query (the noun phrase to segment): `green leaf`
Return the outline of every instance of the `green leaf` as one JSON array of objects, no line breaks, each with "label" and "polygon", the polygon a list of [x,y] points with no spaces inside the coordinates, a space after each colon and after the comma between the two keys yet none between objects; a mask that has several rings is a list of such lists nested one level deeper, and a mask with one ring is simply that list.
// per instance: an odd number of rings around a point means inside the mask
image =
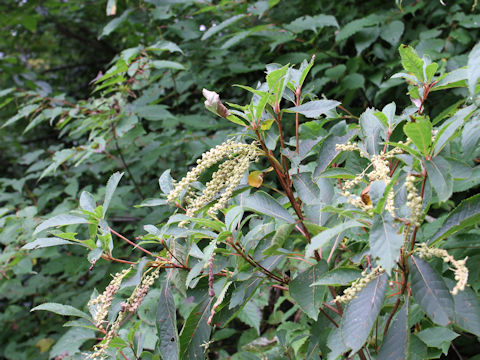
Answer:
[{"label": "green leaf", "polygon": [[470,96],[473,96],[475,94],[478,81],[480,77],[480,43],[476,43],[478,44],[473,48],[469,54],[468,58],[467,71],[467,77],[468,87],[470,92]]},{"label": "green leaf", "polygon": [[431,63],[425,67],[425,72],[426,80],[429,84],[431,82],[434,76],[438,69],[438,64],[436,63]]},{"label": "green leaf", "polygon": [[88,340],[95,339],[95,331],[90,329],[82,328],[72,328],[67,331],[59,338],[51,349],[48,355],[50,359],[56,358],[60,358],[66,354],[72,354],[79,353],[82,345]]},{"label": "green leaf", "polygon": [[453,191],[453,179],[449,163],[442,156],[438,156],[430,160],[426,160],[424,162],[430,184],[437,194],[440,202],[444,202],[449,199]]},{"label": "green leaf", "polygon": [[207,39],[213,35],[221,31],[239,20],[246,16],[245,14],[239,14],[227,19],[219,24],[215,26],[210,27],[202,36],[201,39],[202,41]]},{"label": "green leaf", "polygon": [[297,112],[309,118],[317,118],[321,115],[324,115],[342,103],[334,100],[315,100],[302,104],[302,105],[286,109],[285,111],[290,112]]},{"label": "green leaf", "polygon": [[80,206],[83,210],[88,211],[94,213],[97,206],[95,200],[92,195],[88,192],[84,190],[81,194],[80,199]]},{"label": "green leaf", "polygon": [[386,127],[381,121],[375,114],[375,110],[369,107],[365,112],[361,114],[359,122],[361,126],[361,133],[364,135],[367,149],[367,152],[372,155],[378,154],[381,138],[386,139]]},{"label": "green leaf", "polygon": [[36,16],[32,15],[25,15],[20,17],[20,23],[27,29],[32,32],[35,32],[37,28],[37,20]]},{"label": "green leaf", "polygon": [[466,68],[459,68],[440,77],[437,83],[433,86],[431,91],[441,90],[450,88],[461,87],[466,87],[466,80],[468,76],[468,72]]},{"label": "green leaf", "polygon": [[154,68],[159,69],[167,68],[168,69],[181,70],[185,70],[185,67],[181,64],[177,62],[173,61],[165,60],[155,60],[151,62],[151,66]]},{"label": "green leaf", "polygon": [[288,223],[295,223],[295,220],[291,214],[274,198],[270,195],[262,191],[258,191],[255,193],[247,197],[242,205],[246,208],[259,213],[269,216],[277,218],[284,221]]},{"label": "green leaf", "polygon": [[210,306],[213,299],[209,297],[195,307],[190,313],[186,320],[179,337],[180,349],[180,359],[188,360],[195,359],[205,359],[205,350],[201,345],[205,344],[210,339],[211,328],[207,323],[208,318],[210,315]]},{"label": "green leaf", "polygon": [[118,184],[124,173],[116,172],[110,177],[107,183],[106,188],[105,196],[103,204],[103,216],[105,216],[114,192],[117,188]]},{"label": "green leaf", "polygon": [[425,360],[427,357],[427,346],[415,335],[417,334],[410,334],[408,348],[407,360]]},{"label": "green leaf", "polygon": [[282,247],[285,242],[286,241],[293,230],[295,225],[293,224],[283,224],[279,226],[279,227],[276,231],[270,242],[270,246],[263,251],[264,255],[268,256],[273,254],[278,248]]},{"label": "green leaf", "polygon": [[336,149],[336,144],[345,144],[349,140],[356,134],[356,130],[348,130],[346,134],[342,136],[333,136],[329,134],[324,141],[319,152],[319,155],[317,159],[317,165],[314,172],[314,179],[318,178],[321,173],[325,171],[325,170],[331,163],[340,153],[341,151]]},{"label": "green leaf", "polygon": [[23,118],[28,116],[33,112],[38,109],[39,109],[39,105],[37,104],[31,104],[25,106],[21,108],[20,109],[16,115],[12,117],[1,126],[0,128],[3,128],[12,124]]},{"label": "green leaf", "polygon": [[297,87],[302,87],[307,76],[314,64],[315,57],[312,56],[311,60],[307,64],[307,62],[305,59],[301,64],[299,69],[300,75],[297,85]]},{"label": "green leaf", "polygon": [[319,178],[332,178],[337,179],[335,178],[344,179],[353,179],[358,175],[354,172],[346,168],[331,168],[322,172],[318,177]]},{"label": "green leaf", "polygon": [[341,323],[339,328],[341,337],[346,347],[351,349],[354,354],[363,346],[367,339],[381,309],[384,299],[387,287],[387,274],[382,274],[371,282],[357,294],[357,297],[350,301],[345,308]]},{"label": "green leaf", "polygon": [[433,244],[440,240],[444,239],[461,230],[476,224],[480,222],[480,193],[462,201],[448,216],[441,227],[432,237],[431,244]]},{"label": "green leaf", "polygon": [[392,46],[396,46],[398,43],[404,31],[404,23],[398,20],[395,20],[387,24],[383,25],[380,33],[380,37],[384,40],[391,44]]},{"label": "green leaf", "polygon": [[448,143],[460,133],[459,129],[461,128],[464,123],[465,118],[466,118],[477,108],[473,105],[466,107],[461,109],[457,111],[449,121],[444,122],[438,131],[433,144],[431,145],[434,150],[434,156],[440,153],[444,146]]},{"label": "green leaf", "polygon": [[289,284],[289,290],[290,294],[304,312],[312,319],[316,321],[317,320],[319,311],[325,295],[326,287],[312,287],[311,284],[316,282],[318,278],[328,270],[328,267],[325,261],[321,261],[315,265],[310,267],[305,271],[297,275]]},{"label": "green leaf", "polygon": [[32,242],[28,243],[21,248],[25,250],[30,250],[60,245],[69,244],[79,244],[74,242],[55,237],[50,237],[52,238],[39,238]]},{"label": "green leaf", "polygon": [[125,22],[130,14],[134,9],[129,9],[125,10],[123,14],[120,16],[111,20],[102,30],[101,35],[100,33],[99,39],[103,38],[103,37],[107,36],[117,29],[121,24]]},{"label": "green leaf", "polygon": [[52,312],[60,315],[67,316],[74,316],[84,318],[88,320],[91,320],[90,316],[83,312],[69,305],[65,305],[57,303],[45,303],[31,309],[30,311],[34,311],[43,310]]},{"label": "green leaf", "polygon": [[47,175],[53,171],[55,171],[58,167],[71,158],[75,154],[73,150],[71,149],[62,149],[62,150],[55,152],[54,156],[53,157],[53,161],[42,173],[40,177],[40,179]]},{"label": "green leaf", "polygon": [[[340,83],[340,87],[347,90],[361,89],[364,88],[365,83],[365,79],[363,75],[358,73],[351,73],[353,74],[349,74],[342,79]],[[357,52],[362,49],[362,46],[356,46],[357,50]],[[363,32],[368,30],[366,29],[359,33],[358,35],[362,34]]]},{"label": "green leaf", "polygon": [[319,14],[312,17],[307,15],[297,18],[293,21],[285,26],[286,29],[294,33],[299,33],[306,30],[310,30],[316,33],[318,28],[322,28],[328,26],[339,27],[338,23],[334,16],[321,14]]},{"label": "green leaf", "polygon": [[231,114],[226,117],[226,119],[238,125],[244,126],[245,127],[246,125],[241,119],[236,116]]},{"label": "green leaf", "polygon": [[147,199],[140,204],[134,206],[137,208],[144,207],[153,207],[158,206],[167,205],[167,203],[166,199],[162,199],[154,198],[152,199]]},{"label": "green leaf", "polygon": [[447,326],[453,318],[454,314],[454,303],[451,294],[439,274],[425,261],[416,257],[411,257],[409,261],[411,277],[412,282],[411,287],[412,293],[416,301],[433,322],[442,326]]},{"label": "green leaf", "polygon": [[407,359],[409,338],[410,330],[408,324],[408,303],[405,303],[399,311],[395,315],[386,335],[383,340],[382,344],[377,357],[377,360],[403,360]]},{"label": "green leaf", "polygon": [[462,139],[461,139],[463,150],[464,157],[463,157],[465,161],[469,161],[473,160],[476,156],[476,150],[480,142],[480,119],[474,121],[468,121],[465,125],[462,132]]},{"label": "green leaf", "polygon": [[415,334],[429,347],[433,347],[440,348],[445,355],[447,355],[451,342],[460,335],[456,333],[447,328],[443,327],[430,327]]},{"label": "green leaf", "polygon": [[293,184],[297,192],[297,196],[306,204],[318,203],[320,195],[320,190],[318,186],[313,182],[311,173],[300,173],[292,175]]},{"label": "green leaf", "polygon": [[398,258],[400,254],[400,248],[402,247],[404,239],[402,233],[399,233],[398,230],[394,224],[394,218],[387,212],[382,213],[384,214],[375,215],[371,228],[369,238],[369,242],[373,258],[379,257],[378,264],[381,265],[390,275],[391,269],[395,266],[395,262]]},{"label": "green leaf", "polygon": [[285,66],[269,71],[266,77],[268,88],[271,93],[275,94],[277,100],[278,102],[282,98],[285,87],[287,83],[286,77],[288,76],[289,65],[285,65]]},{"label": "green leaf", "polygon": [[238,312],[237,318],[246,324],[256,329],[258,335],[260,335],[260,325],[262,318],[262,313],[257,305],[252,301],[248,301],[250,302],[246,302],[242,309]]},{"label": "green leaf", "polygon": [[36,234],[46,229],[53,227],[68,225],[77,224],[83,224],[88,223],[88,220],[82,217],[71,215],[66,214],[62,214],[53,217],[43,222],[35,229],[34,234]]},{"label": "green leaf", "polygon": [[[358,56],[359,55],[377,40],[380,33],[380,30],[378,26],[365,28],[361,30],[354,36],[355,48]],[[353,85],[347,87],[348,89],[363,88],[365,81],[364,77],[360,74],[355,73],[347,75],[342,81],[341,83],[343,87],[347,83],[346,79],[350,77],[355,77],[347,82]]]},{"label": "green leaf", "polygon": [[157,121],[175,118],[167,109],[167,105],[148,105],[144,106],[141,106],[135,109],[136,115],[142,118],[152,121]]},{"label": "green leaf", "polygon": [[[477,336],[480,336],[480,303],[478,297],[474,291],[467,286],[463,291],[459,291],[453,298],[455,308],[454,321],[456,326]],[[448,288],[453,290],[456,282],[448,278],[444,278]]]},{"label": "green leaf", "polygon": [[310,286],[324,285],[339,286],[344,286],[349,284],[361,276],[362,271],[356,268],[346,267],[338,267],[327,272],[320,276],[317,281],[311,284]]},{"label": "green leaf", "polygon": [[166,169],[162,174],[159,179],[159,184],[160,188],[163,193],[168,195],[173,189],[174,187],[174,183],[173,178],[172,178],[170,173],[171,169]]},{"label": "green leaf", "polygon": [[158,335],[160,342],[159,348],[163,359],[177,360],[179,357],[179,341],[176,322],[176,311],[174,299],[170,287],[170,283],[167,274],[167,279],[165,282],[161,291],[161,295],[158,301],[157,316],[156,320],[157,322]]},{"label": "green leaf", "polygon": [[312,256],[315,250],[319,249],[330,241],[333,237],[338,236],[346,230],[351,228],[358,227],[364,227],[365,225],[354,220],[350,220],[345,222],[323,231],[311,239],[311,243],[307,245],[305,257],[306,259]]},{"label": "green leaf", "polygon": [[410,46],[402,44],[399,48],[399,52],[401,57],[401,62],[403,67],[406,71],[414,74],[418,81],[422,82],[425,80],[423,74],[423,70],[424,62],[418,55],[414,49]]},{"label": "green leaf", "polygon": [[157,50],[164,51],[169,51],[170,53],[175,52],[179,52],[183,54],[183,52],[180,47],[176,44],[170,41],[164,41],[162,40],[150,46],[146,50],[153,51],[159,51]]},{"label": "green leaf", "polygon": [[432,125],[430,121],[426,118],[419,118],[414,122],[410,122],[404,125],[403,131],[412,141],[420,152],[425,156],[429,155],[430,148],[432,141]]},{"label": "green leaf", "polygon": [[351,21],[337,32],[335,40],[337,43],[346,39],[358,32],[364,28],[370,26],[379,24],[382,20],[382,16],[377,13],[369,16]]}]

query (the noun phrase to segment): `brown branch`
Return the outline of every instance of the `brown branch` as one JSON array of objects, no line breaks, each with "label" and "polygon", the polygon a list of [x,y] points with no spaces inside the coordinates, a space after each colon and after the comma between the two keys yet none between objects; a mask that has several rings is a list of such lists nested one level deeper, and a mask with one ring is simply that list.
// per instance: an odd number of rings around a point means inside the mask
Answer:
[{"label": "brown branch", "polygon": [[[309,243],[311,242],[311,235],[309,231],[306,227],[304,223],[304,218],[299,205],[295,198],[292,190],[290,186],[286,182],[285,175],[283,172],[284,170],[279,167],[279,164],[273,156],[272,152],[266,148],[265,144],[258,131],[259,130],[255,130],[256,134],[261,146],[274,170],[277,175],[278,179],[292,206],[300,222],[302,228]],[[321,256],[316,250],[315,254],[316,260],[321,260]]]},{"label": "brown branch", "polygon": [[335,326],[338,328],[339,326],[337,322],[331,317],[328,314],[325,310],[321,308],[320,310],[325,317]]},{"label": "brown branch", "polygon": [[270,278],[282,284],[287,284],[286,280],[268,270],[252,258],[251,256],[247,255],[241,247],[237,247],[234,243],[232,238],[231,237],[226,239],[226,243],[230,245],[237,253],[240,256],[252,266],[258,268],[259,270]]}]

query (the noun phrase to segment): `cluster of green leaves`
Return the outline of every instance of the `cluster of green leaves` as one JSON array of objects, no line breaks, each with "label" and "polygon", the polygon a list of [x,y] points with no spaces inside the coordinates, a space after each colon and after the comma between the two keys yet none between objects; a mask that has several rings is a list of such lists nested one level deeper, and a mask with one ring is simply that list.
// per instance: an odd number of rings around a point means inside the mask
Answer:
[{"label": "cluster of green leaves", "polygon": [[[424,261],[401,251],[406,225],[384,211],[384,196],[391,188],[377,181],[369,186],[374,215],[350,208],[337,185],[361,172],[369,163],[355,153],[340,153],[334,146],[355,139],[372,156],[385,146],[403,148],[392,182],[399,219],[409,218],[404,183],[407,171],[426,175],[423,213],[428,221],[415,231],[416,241],[442,247],[458,259],[469,255],[468,266],[478,260],[478,199],[471,196],[478,185],[478,117],[476,103],[479,51],[475,44],[480,23],[467,0],[446,8],[435,2],[370,2],[364,5],[289,1],[222,1],[216,5],[183,1],[107,2],[106,15],[104,5],[74,1],[64,3],[32,1],[2,4],[1,78],[10,88],[1,92],[0,163],[5,172],[0,179],[1,326],[13,330],[0,335],[0,355],[10,359],[83,358],[98,336],[86,306],[89,298],[102,291],[124,262],[136,262],[134,274],[117,295],[115,304],[130,294],[155,256],[171,260],[176,268],[167,270],[111,344],[110,356],[133,358],[203,358],[206,350],[211,358],[325,358],[352,351],[387,358],[404,358],[418,352],[418,358],[435,358],[448,351],[453,338],[462,353],[468,355],[469,333],[479,336],[478,276],[472,271],[466,291],[451,297],[451,272],[439,261]],[[219,91],[234,115],[228,119],[245,126],[238,136],[245,141],[261,136],[267,155],[251,170],[263,188],[254,192],[246,176],[227,210],[216,220],[199,215],[186,230],[175,227],[185,217],[174,214],[164,199],[173,186],[171,175],[179,179],[202,152],[227,139],[233,124],[215,119],[202,109],[201,88]],[[394,281],[398,263],[409,268],[409,283],[392,318],[395,301],[385,275],[369,285],[338,315],[332,308],[330,288],[341,293],[368,265],[365,254],[384,267]],[[79,318],[61,327],[61,317],[41,311],[28,312],[35,308]],[[123,240],[140,236],[145,257]],[[213,255],[214,297],[209,296],[208,266]],[[89,82],[103,65],[105,70],[93,80],[93,96],[83,100]],[[262,80],[262,72],[269,63],[265,84],[246,86]],[[213,327],[205,323],[215,305]],[[112,322],[120,306],[116,304],[108,317]],[[438,296],[421,297],[427,288]],[[292,175],[286,185],[279,173]],[[155,181],[161,173],[160,196]],[[370,336],[371,327],[380,329],[378,335]],[[298,70],[284,64],[303,63]],[[410,137],[411,146],[397,143]],[[387,321],[391,323],[385,335],[381,335]],[[392,76],[402,65],[405,72]],[[362,323],[353,321],[361,314]]]}]

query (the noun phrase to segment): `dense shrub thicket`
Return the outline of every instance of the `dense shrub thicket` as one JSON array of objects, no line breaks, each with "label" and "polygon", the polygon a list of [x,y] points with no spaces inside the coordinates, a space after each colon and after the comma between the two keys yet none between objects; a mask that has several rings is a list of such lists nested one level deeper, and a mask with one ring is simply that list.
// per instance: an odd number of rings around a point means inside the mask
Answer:
[{"label": "dense shrub thicket", "polygon": [[0,4],[0,116],[0,326],[0,357],[7,359],[338,359],[396,359],[479,358],[480,317],[478,261],[479,249],[480,114],[479,110],[480,24],[476,1],[405,1],[197,1],[11,1]]}]

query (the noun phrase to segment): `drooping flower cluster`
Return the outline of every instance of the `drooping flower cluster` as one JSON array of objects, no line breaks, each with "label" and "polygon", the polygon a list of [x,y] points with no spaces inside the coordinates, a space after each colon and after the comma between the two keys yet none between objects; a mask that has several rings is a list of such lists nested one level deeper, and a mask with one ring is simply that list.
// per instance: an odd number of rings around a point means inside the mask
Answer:
[{"label": "drooping flower cluster", "polygon": [[[167,197],[167,202],[173,202],[181,195],[184,190],[187,190],[184,200],[186,207],[186,215],[192,217],[195,213],[218,195],[220,195],[216,203],[209,210],[209,214],[214,215],[221,209],[227,206],[228,201],[241,180],[244,174],[248,169],[250,163],[257,160],[260,152],[255,143],[251,144],[244,144],[229,140],[203,154],[201,159],[197,160],[197,166],[193,169],[177,184]],[[201,194],[197,194],[190,186],[193,182],[197,181],[201,174],[206,170],[215,164],[224,161],[213,175],[211,180],[206,185],[206,187]]]},{"label": "drooping flower cluster", "polygon": [[414,183],[415,181],[415,177],[411,175],[407,175],[405,183],[405,187],[407,192],[407,201],[406,206],[410,209],[411,213],[410,218],[411,223],[415,226],[420,226],[420,221],[422,213],[422,197],[418,193]]},{"label": "drooping flower cluster", "polygon": [[[336,144],[336,151],[359,151],[361,157],[369,159],[371,163],[365,170],[353,179],[346,181],[344,185],[342,195],[346,197],[348,202],[354,206],[369,212],[372,208],[371,202],[366,202],[359,196],[353,195],[349,190],[360,184],[366,175],[370,181],[370,183],[376,181],[383,181],[387,187],[391,180],[388,160],[403,151],[399,148],[395,148],[386,153],[382,151],[381,154],[370,156],[356,144],[348,142],[345,144]],[[385,208],[393,217],[395,208],[394,203],[394,194],[393,189],[389,190],[385,203]],[[373,166],[373,170],[367,174],[367,170]]]},{"label": "drooping flower cluster", "polygon": [[103,322],[107,315],[109,310],[115,294],[118,290],[124,277],[129,273],[131,269],[124,269],[121,273],[116,273],[112,280],[103,293],[94,299],[91,299],[88,304],[91,305],[97,305],[96,312],[94,318],[95,325],[100,328],[103,328]]},{"label": "drooping flower cluster", "polygon": [[386,271],[380,266],[377,266],[367,273],[367,269],[362,272],[362,276],[353,282],[350,287],[344,290],[343,295],[337,296],[334,300],[335,302],[346,303],[352,300],[356,297],[358,292],[359,292],[368,285],[371,281],[375,279],[380,275]]},{"label": "drooping flower cluster", "polygon": [[462,260],[457,260],[452,256],[444,249],[434,248],[429,248],[426,243],[422,243],[414,250],[420,258],[430,258],[435,257],[442,258],[445,263],[449,263],[453,265],[453,268],[450,268],[455,274],[454,278],[457,283],[451,292],[454,295],[458,294],[458,291],[463,291],[467,283],[468,277],[468,268],[466,267],[466,263],[467,257]]},{"label": "drooping flower cluster", "polygon": [[[88,359],[96,360],[100,360],[105,358],[108,347],[112,339],[116,336],[127,313],[136,311],[145,297],[148,293],[150,287],[159,276],[161,268],[159,265],[151,274],[145,275],[144,276],[140,284],[135,289],[127,300],[121,304],[121,310],[118,314],[116,319],[108,329],[102,342],[94,347],[94,353],[88,356]],[[102,295],[90,301],[89,304],[101,304],[102,313],[101,314],[102,318],[100,318],[98,310],[95,319],[96,325],[103,329],[101,325],[107,314],[113,298],[113,296],[120,286],[121,280],[130,270],[130,268],[115,276],[115,277]],[[108,303],[108,307],[104,305]]]}]

